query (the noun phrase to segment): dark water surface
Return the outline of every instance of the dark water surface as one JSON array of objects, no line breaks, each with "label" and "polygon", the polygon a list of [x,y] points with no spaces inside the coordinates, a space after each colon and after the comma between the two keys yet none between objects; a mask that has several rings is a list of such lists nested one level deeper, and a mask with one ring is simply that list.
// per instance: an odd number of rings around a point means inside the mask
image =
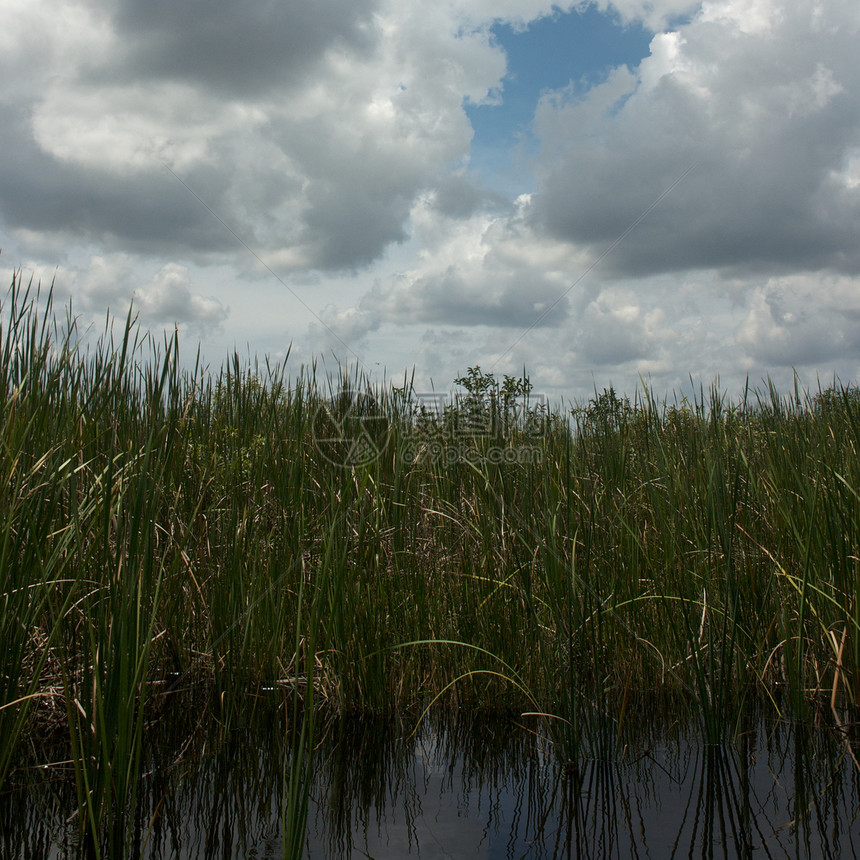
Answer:
[{"label": "dark water surface", "polygon": [[[694,858],[860,858],[860,773],[837,732],[758,720],[733,745],[703,746],[677,724],[600,758],[583,758],[578,767],[563,763],[547,741],[508,720],[453,721],[428,719],[414,735],[412,723],[347,718],[327,725],[316,754],[309,801],[306,858]],[[285,763],[283,727],[275,723],[253,729],[225,730],[162,743],[142,783],[133,844],[126,846],[126,856],[154,858],[281,858],[281,819]],[[75,820],[67,820],[77,806],[73,779],[56,777],[47,780],[33,769],[26,789],[0,797],[0,855],[4,858],[79,857]]]}]

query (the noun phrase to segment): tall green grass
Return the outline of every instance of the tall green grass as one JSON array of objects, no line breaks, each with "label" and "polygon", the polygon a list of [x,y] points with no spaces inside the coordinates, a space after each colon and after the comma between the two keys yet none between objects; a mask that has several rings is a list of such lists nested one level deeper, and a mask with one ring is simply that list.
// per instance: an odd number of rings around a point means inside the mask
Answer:
[{"label": "tall green grass", "polygon": [[66,738],[75,770],[80,820],[96,851],[114,856],[127,838],[141,772],[141,741],[150,725],[169,716],[172,694],[189,688],[205,698],[212,716],[231,726],[282,691],[290,728],[301,725],[284,772],[285,826],[298,853],[315,712],[419,712],[429,704],[532,713],[567,758],[615,756],[633,710],[670,701],[688,708],[709,743],[731,738],[746,706],[757,699],[794,718],[857,708],[860,560],[860,394],[835,386],[813,394],[748,391],[737,403],[715,388],[690,401],[661,402],[646,390],[632,404],[609,389],[573,411],[538,409],[526,376],[500,383],[476,367],[458,381],[465,398],[436,413],[423,408],[410,382],[372,387],[360,372],[344,369],[334,380],[310,368],[229,359],[218,371],[179,362],[177,337],[154,340],[129,320],[94,340],[79,332],[74,318],[56,319],[49,298],[16,277],[0,313],[0,505],[0,779],[8,779],[25,744],[43,735]]}]

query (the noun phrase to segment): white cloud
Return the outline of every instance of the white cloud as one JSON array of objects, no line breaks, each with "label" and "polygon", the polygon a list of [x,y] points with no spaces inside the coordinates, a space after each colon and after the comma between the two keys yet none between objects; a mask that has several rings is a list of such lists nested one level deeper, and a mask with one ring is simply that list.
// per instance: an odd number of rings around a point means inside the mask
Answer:
[{"label": "white cloud", "polygon": [[144,327],[150,326],[172,328],[176,326],[199,333],[222,324],[228,318],[228,309],[217,299],[195,292],[186,267],[175,263],[166,264],[152,276],[142,280],[135,260],[126,255],[111,255],[110,257],[94,256],[85,272],[79,273],[73,270],[65,271],[62,280],[76,284],[75,294],[82,308],[90,318],[104,317],[105,313],[117,319],[124,319],[131,308],[133,314]]},{"label": "white cloud", "polygon": [[[230,239],[223,226],[163,169],[166,162],[194,192],[248,242],[278,265],[297,268],[354,269],[376,260],[389,244],[404,241],[411,202],[425,189],[444,183],[453,164],[467,160],[472,131],[462,105],[492,99],[505,72],[505,56],[491,41],[486,26],[464,26],[463,16],[451,9],[425,13],[418,3],[329,0],[310,9],[296,1],[258,15],[257,4],[211,3],[204,21],[191,0],[172,3],[157,15],[134,4],[91,2],[63,6],[81,20],[78,52],[48,52],[55,65],[37,92],[7,91],[14,121],[6,133],[6,177],[0,169],[0,207],[14,210],[22,193],[32,197],[19,210],[30,230],[51,230],[61,214],[64,233],[114,242],[118,249],[157,238],[158,248],[176,253],[212,253]],[[130,210],[141,204],[140,186],[174,186],[161,195],[173,213],[185,195],[183,229],[163,229],[154,224],[154,203],[120,218],[104,198],[126,198]],[[23,6],[11,14],[13,31],[35,23]],[[103,24],[91,25],[101,8]]]},{"label": "white cloud", "polygon": [[[464,105],[503,101],[506,59],[489,28],[498,19],[523,27],[555,8],[542,0],[327,0],[273,4],[214,0],[202,21],[194,0],[142,4],[119,0],[14,0],[6,4],[0,42],[0,225],[5,263],[11,251],[60,285],[87,314],[122,313],[132,299],[145,325],[179,326],[218,344],[285,344],[297,334],[296,354],[308,356],[344,341],[396,371],[419,362],[445,382],[473,364],[498,361],[497,372],[517,372],[525,361],[540,385],[588,392],[599,378],[635,387],[641,373],[666,386],[683,385],[689,373],[742,375],[757,368],[854,368],[860,363],[857,324],[860,211],[860,7],[852,0],[617,0],[600,8],[655,29],[650,55],[636,68],[617,68],[590,90],[580,82],[536,104],[535,133],[540,141],[530,193],[508,201],[483,187],[470,168],[471,128]],[[295,293],[273,280],[251,253],[262,258]],[[202,273],[218,271],[217,287]]]},{"label": "white cloud", "polygon": [[700,20],[704,22],[717,22],[743,33],[754,35],[767,33],[775,26],[781,24],[784,18],[784,9],[780,0],[715,0],[707,0],[701,6]]},{"label": "white cloud", "polygon": [[[596,0],[594,5],[601,10],[618,14],[624,23],[642,22],[654,32],[659,32],[670,27],[677,20],[690,16],[700,8],[701,0]],[[587,2],[579,5],[586,6]]]},{"label": "white cloud", "polygon": [[541,185],[533,200],[534,223],[569,241],[608,244],[620,236],[644,213],[648,213],[609,262],[619,273],[639,273],[713,267],[836,267],[848,272],[860,269],[860,252],[855,239],[860,222],[860,197],[831,181],[860,140],[860,100],[853,81],[860,79],[857,26],[846,26],[837,33],[810,29],[817,9],[811,2],[764,4],[713,3],[676,31],[655,35],[651,52],[634,75],[621,69],[583,96],[566,91],[544,99],[536,116],[543,147],[538,168]]},{"label": "white cloud", "polygon": [[738,341],[756,363],[787,366],[819,365],[836,360],[855,359],[860,355],[860,279],[845,277],[820,277],[805,275],[769,279],[752,293],[749,311],[738,331]]},{"label": "white cloud", "polygon": [[[379,319],[400,324],[417,323],[463,326],[495,326],[515,330],[530,326],[558,326],[566,319],[569,308],[565,294],[571,267],[577,264],[577,254],[566,244],[537,238],[516,211],[510,217],[480,210],[467,220],[446,215],[437,208],[435,195],[427,195],[412,209],[413,238],[421,247],[419,264],[378,285],[361,300],[360,308]],[[516,208],[521,209],[528,200],[523,197]]]},{"label": "white cloud", "polygon": [[310,324],[309,329],[313,340],[318,346],[319,352],[324,353],[331,351],[342,360],[348,361],[357,355],[355,351],[362,343],[368,334],[377,330],[381,324],[379,318],[367,312],[354,307],[342,309],[328,304],[321,312],[318,321]]},{"label": "white cloud", "polygon": [[152,280],[135,291],[133,298],[133,307],[138,309],[142,320],[163,325],[179,325],[184,324],[198,329],[223,323],[229,311],[216,299],[192,292],[187,268],[177,264],[168,264],[161,269]]},{"label": "white cloud", "polygon": [[58,159],[95,171],[104,171],[120,174],[142,171],[160,171],[163,161],[179,171],[201,164],[213,164],[216,157],[211,145],[217,140],[241,130],[244,135],[254,131],[267,119],[260,109],[203,95],[184,84],[161,82],[157,84],[86,87],[69,90],[59,87],[51,88],[33,110],[32,125],[34,137],[42,151]]}]

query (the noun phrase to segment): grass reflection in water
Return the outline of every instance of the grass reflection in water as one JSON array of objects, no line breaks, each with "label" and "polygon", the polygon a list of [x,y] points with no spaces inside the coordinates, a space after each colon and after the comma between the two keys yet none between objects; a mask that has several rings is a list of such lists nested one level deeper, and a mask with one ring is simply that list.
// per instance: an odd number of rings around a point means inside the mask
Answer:
[{"label": "grass reflection in water", "polygon": [[[549,744],[507,719],[445,719],[428,717],[416,733],[412,723],[369,717],[336,718],[325,723],[311,774],[307,836],[301,855],[308,858],[385,857],[517,858],[744,857],[848,858],[860,852],[860,781],[842,746],[818,732],[756,717],[733,745],[700,745],[694,727],[675,724],[669,733],[641,725],[632,741],[647,754],[626,752],[614,760],[583,760],[575,767],[561,767]],[[147,751],[147,774],[140,788],[133,843],[125,846],[128,856],[194,859],[282,856],[280,795],[285,758],[291,754],[277,725],[263,721],[240,729],[198,731],[190,747],[179,737],[162,737],[158,746]],[[2,857],[86,857],[66,816],[75,803],[72,783],[32,772],[25,790],[3,797]]]}]

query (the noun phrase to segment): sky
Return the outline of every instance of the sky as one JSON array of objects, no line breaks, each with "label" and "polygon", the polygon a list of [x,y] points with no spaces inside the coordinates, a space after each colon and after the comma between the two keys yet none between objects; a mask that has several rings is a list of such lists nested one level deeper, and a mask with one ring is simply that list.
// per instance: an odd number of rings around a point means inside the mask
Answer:
[{"label": "sky", "polygon": [[501,375],[528,372],[536,393],[578,402],[609,386],[632,395],[646,385],[659,397],[715,383],[730,394],[770,379],[787,392],[796,373],[806,386],[857,382],[860,372],[860,7],[855,0],[632,0],[558,5],[529,0],[5,0],[0,52],[0,277],[8,286],[14,270],[43,283],[88,326],[132,310],[145,330],[180,332],[182,355],[192,360],[198,347],[214,370],[231,354],[282,361],[292,373],[313,362],[333,372],[344,362],[378,381],[412,378],[418,391],[445,390],[471,366]]}]

